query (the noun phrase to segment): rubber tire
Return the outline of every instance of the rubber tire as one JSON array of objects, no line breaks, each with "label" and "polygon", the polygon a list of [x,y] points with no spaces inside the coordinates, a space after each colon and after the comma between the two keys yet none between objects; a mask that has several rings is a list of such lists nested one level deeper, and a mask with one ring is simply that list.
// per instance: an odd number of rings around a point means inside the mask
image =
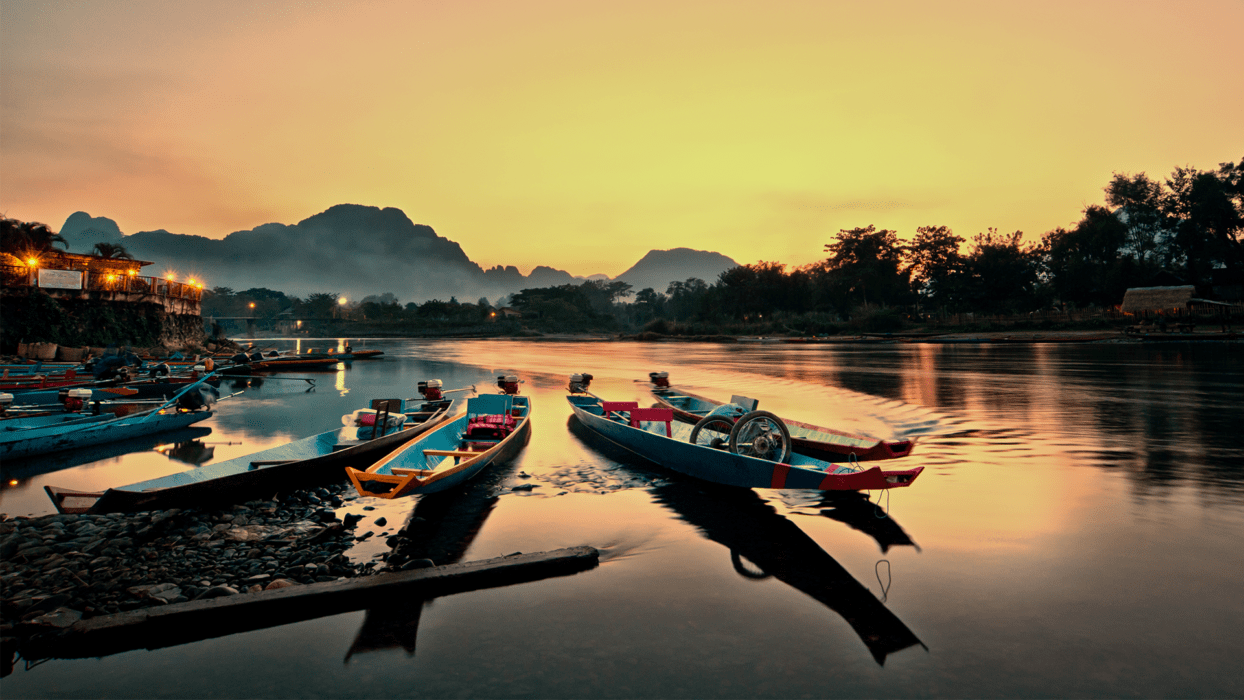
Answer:
[{"label": "rubber tire", "polygon": [[694,425],[689,440],[690,444],[698,444],[697,439],[702,431],[711,425],[720,424],[715,431],[725,435],[720,444],[705,444],[701,446],[717,449],[727,449],[729,445],[729,436],[734,427],[734,421],[727,417],[719,415],[706,416]]},{"label": "rubber tire", "polygon": [[792,441],[788,429],[782,420],[772,413],[765,411],[754,411],[745,415],[737,421],[730,434],[729,447],[732,453],[764,459],[768,459],[768,457],[750,454],[746,451],[740,452],[740,437],[749,427],[765,422],[777,427],[776,434],[781,435],[782,447],[780,458],[772,461],[787,463],[790,457]]}]

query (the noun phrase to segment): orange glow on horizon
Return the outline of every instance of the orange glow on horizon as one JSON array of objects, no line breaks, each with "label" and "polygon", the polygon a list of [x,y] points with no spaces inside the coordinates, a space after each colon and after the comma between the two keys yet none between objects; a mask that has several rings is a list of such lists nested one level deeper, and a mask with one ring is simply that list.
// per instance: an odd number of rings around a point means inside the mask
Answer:
[{"label": "orange glow on horizon", "polygon": [[1244,111],[1244,87],[1229,66],[1244,64],[1244,2],[1216,0],[1187,4],[1057,0],[1037,5],[978,1],[863,3],[785,1],[580,3],[551,0],[433,4],[380,0],[360,5],[8,3],[0,30],[0,64],[6,68],[0,158],[23,177],[5,180],[6,214],[58,228],[75,211],[113,219],[125,234],[162,229],[216,239],[271,222],[294,224],[341,202],[400,208],[414,223],[430,225],[480,265],[550,266],[577,274],[619,274],[650,250],[683,247],[720,252],[740,262],[814,263],[839,229],[877,225],[910,240],[918,226],[947,225],[966,240],[990,227],[1024,231],[1026,242],[1077,221],[1117,171],[1165,179],[1177,165],[1208,169],[1244,156],[1237,116]]}]

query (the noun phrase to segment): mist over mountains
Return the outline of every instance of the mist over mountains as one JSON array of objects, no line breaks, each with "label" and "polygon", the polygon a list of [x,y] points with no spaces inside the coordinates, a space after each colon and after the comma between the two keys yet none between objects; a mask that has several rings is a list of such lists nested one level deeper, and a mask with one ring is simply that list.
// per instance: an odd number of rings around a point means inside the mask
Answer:
[{"label": "mist over mountains", "polygon": [[[578,277],[552,267],[538,266],[525,276],[514,266],[483,268],[469,259],[457,242],[438,236],[431,227],[414,223],[400,210],[342,203],[293,225],[271,223],[232,233],[220,240],[159,230],[125,235],[113,220],[77,212],[68,217],[60,231],[72,253],[88,253],[97,241],[123,245],[136,259],[156,262],[143,273],[157,276],[173,270],[181,280],[193,276],[209,287],[223,286],[239,290],[264,287],[304,297],[315,292],[339,293],[353,300],[390,291],[404,303],[456,297],[464,302],[486,297],[491,300],[528,288],[581,283],[588,279],[611,279],[604,275]],[[737,266],[736,261],[717,253],[678,248],[666,251],[652,251],[615,279],[632,284],[635,292],[649,286],[663,293],[671,281],[697,277],[711,284],[722,271]]]}]

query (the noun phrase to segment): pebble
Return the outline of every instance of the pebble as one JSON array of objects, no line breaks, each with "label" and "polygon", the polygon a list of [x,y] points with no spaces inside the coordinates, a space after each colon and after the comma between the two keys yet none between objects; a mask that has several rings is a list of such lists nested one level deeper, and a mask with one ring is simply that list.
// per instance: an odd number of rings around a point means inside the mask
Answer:
[{"label": "pebble", "polygon": [[348,481],[332,486],[283,496],[280,501],[254,501],[214,511],[190,508],[125,514],[90,514],[8,518],[0,514],[0,617],[6,637],[72,625],[78,619],[191,600],[236,595],[255,589],[268,589],[374,573],[371,567],[353,564],[343,554],[354,544],[353,532],[336,523],[336,513],[324,504],[340,501],[339,493],[350,487]]}]

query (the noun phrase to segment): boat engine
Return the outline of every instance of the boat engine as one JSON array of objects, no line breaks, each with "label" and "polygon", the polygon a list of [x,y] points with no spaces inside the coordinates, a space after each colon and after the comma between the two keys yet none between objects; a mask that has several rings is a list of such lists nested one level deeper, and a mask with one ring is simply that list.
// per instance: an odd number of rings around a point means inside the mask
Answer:
[{"label": "boat engine", "polygon": [[503,393],[513,395],[519,393],[519,387],[520,379],[515,375],[499,375],[497,379],[497,386],[501,389]]},{"label": "boat engine", "polygon": [[586,393],[594,376],[587,373],[577,373],[571,375],[569,380],[568,389],[571,393]]},{"label": "boat engine", "polygon": [[420,394],[428,401],[435,401],[443,399],[442,388],[442,382],[438,379],[429,380],[418,382],[417,387]]},{"label": "boat engine", "polygon": [[181,395],[177,402],[177,407],[187,410],[196,410],[207,407],[215,403],[219,396],[219,391],[210,385],[202,384]]},{"label": "boat engine", "polygon": [[4,416],[9,406],[13,403],[14,395],[10,393],[4,392],[0,394],[0,416]]},{"label": "boat engine", "polygon": [[166,363],[161,363],[154,366],[149,370],[149,377],[154,378],[158,376],[168,377],[171,373],[170,366]]},{"label": "boat engine", "polygon": [[67,412],[77,412],[82,411],[89,402],[93,392],[91,389],[82,388],[66,389],[59,393],[59,397]]},{"label": "boat engine", "polygon": [[251,361],[249,357],[244,353],[237,353],[230,358],[230,361],[235,365],[242,365],[247,364]]},{"label": "boat engine", "polygon": [[663,389],[671,387],[668,378],[668,372],[664,371],[659,372],[653,372],[649,373],[649,377],[652,384],[657,388]]}]

